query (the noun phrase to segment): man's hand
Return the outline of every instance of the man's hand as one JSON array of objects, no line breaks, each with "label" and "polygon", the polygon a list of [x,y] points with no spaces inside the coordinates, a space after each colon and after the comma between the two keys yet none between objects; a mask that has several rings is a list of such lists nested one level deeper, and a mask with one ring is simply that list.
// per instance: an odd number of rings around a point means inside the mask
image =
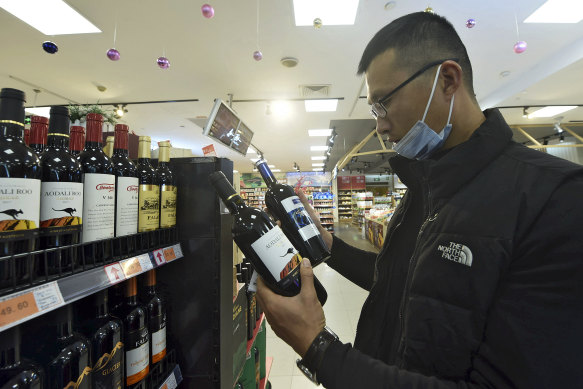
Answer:
[{"label": "man's hand", "polygon": [[296,188],[295,190],[306,211],[307,211],[310,217],[316,225],[323,239],[329,250],[331,250],[332,246],[333,240],[332,234],[322,226],[319,215],[310,204],[306,196],[301,188]]},{"label": "man's hand", "polygon": [[303,258],[301,265],[301,292],[293,297],[286,297],[273,293],[259,276],[257,283],[257,297],[260,305],[264,312],[269,323],[277,336],[283,340],[295,350],[302,358],[313,341],[325,326],[325,316],[314,287],[313,272],[309,259]]}]

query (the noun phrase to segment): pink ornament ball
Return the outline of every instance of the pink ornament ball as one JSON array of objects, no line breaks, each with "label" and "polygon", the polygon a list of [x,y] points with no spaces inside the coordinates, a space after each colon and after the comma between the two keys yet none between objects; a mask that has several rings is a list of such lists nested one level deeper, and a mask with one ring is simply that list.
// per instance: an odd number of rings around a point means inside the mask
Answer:
[{"label": "pink ornament ball", "polygon": [[253,58],[257,61],[258,61],[262,60],[263,56],[262,52],[258,50],[253,52]]},{"label": "pink ornament ball", "polygon": [[162,69],[167,69],[170,67],[170,63],[168,59],[165,57],[162,56],[157,59],[157,65]]},{"label": "pink ornament ball", "polygon": [[519,54],[525,52],[527,48],[527,43],[524,41],[519,41],[514,45],[514,49],[513,49],[516,54]]},{"label": "pink ornament ball", "polygon": [[119,51],[114,48],[112,48],[107,51],[107,57],[112,61],[117,61],[120,59],[120,55]]},{"label": "pink ornament ball", "polygon": [[466,21],[466,27],[471,29],[472,28],[476,25],[476,20],[472,18],[471,18]]},{"label": "pink ornament ball", "polygon": [[202,13],[205,18],[212,18],[214,15],[214,9],[211,5],[207,4],[204,4],[201,8]]}]

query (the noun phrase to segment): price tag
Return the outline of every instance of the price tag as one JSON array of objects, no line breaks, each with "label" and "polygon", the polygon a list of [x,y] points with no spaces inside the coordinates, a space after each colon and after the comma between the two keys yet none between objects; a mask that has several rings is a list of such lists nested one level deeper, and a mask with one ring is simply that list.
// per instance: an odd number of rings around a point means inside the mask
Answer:
[{"label": "price tag", "polygon": [[120,264],[127,279],[128,278],[139,273],[143,272],[139,259],[136,257],[134,257],[121,261]]},{"label": "price tag", "polygon": [[157,266],[163,265],[166,261],[164,257],[164,254],[162,249],[158,249],[158,250],[153,251],[153,255]]},{"label": "price tag", "polygon": [[184,256],[183,255],[180,244],[177,244],[173,246],[174,252],[176,256],[176,258],[180,258]]},{"label": "price tag", "polygon": [[150,256],[147,254],[142,254],[137,257],[144,272],[152,269],[155,268],[150,259]]},{"label": "price tag", "polygon": [[176,257],[173,247],[170,247],[163,250],[165,260],[167,261],[165,262],[169,262],[177,258]]},{"label": "price tag", "polygon": [[174,372],[172,372],[172,373],[164,382],[161,386],[160,389],[175,389],[177,386],[176,378],[175,377]]},{"label": "price tag", "polygon": [[46,311],[51,310],[60,306],[64,305],[64,301],[56,281],[0,298],[0,331],[29,319],[40,315]]},{"label": "price tag", "polygon": [[113,263],[115,264],[108,265],[104,267],[104,269],[109,279],[111,285],[122,281],[126,278],[125,277],[123,270],[119,263]]}]

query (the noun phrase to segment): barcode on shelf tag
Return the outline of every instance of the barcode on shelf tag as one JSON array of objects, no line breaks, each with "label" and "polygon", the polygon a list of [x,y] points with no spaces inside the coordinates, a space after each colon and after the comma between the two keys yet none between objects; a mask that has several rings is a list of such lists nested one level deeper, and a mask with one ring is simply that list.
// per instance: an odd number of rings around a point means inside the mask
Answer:
[{"label": "barcode on shelf tag", "polygon": [[119,263],[113,263],[115,264],[108,265],[104,267],[104,271],[105,271],[108,277],[110,284],[115,284],[125,280],[125,276],[122,268]]},{"label": "barcode on shelf tag", "polygon": [[180,244],[177,244],[173,246],[175,256],[177,257],[175,258],[179,258],[183,257],[183,253],[182,253]]},{"label": "barcode on shelf tag", "polygon": [[142,254],[137,257],[143,270],[146,271],[150,270],[154,268],[154,266],[152,263],[148,254]]},{"label": "barcode on shelf tag", "polygon": [[177,387],[177,383],[174,372],[172,372],[172,373],[164,382],[161,386],[160,389],[174,389]]},{"label": "barcode on shelf tag", "polygon": [[154,250],[152,254],[157,265],[158,266],[163,265],[166,261],[164,257],[164,254],[162,249]]},{"label": "barcode on shelf tag", "polygon": [[0,298],[0,331],[29,319],[40,315],[45,311],[51,310],[65,304],[57,282],[54,281],[49,283],[30,289]]},{"label": "barcode on shelf tag", "polygon": [[143,270],[139,260],[137,257],[134,257],[121,261],[120,264],[126,277],[128,278],[143,272]]},{"label": "barcode on shelf tag", "polygon": [[173,246],[168,248],[164,249],[163,248],[164,257],[167,263],[168,262],[169,262],[177,258],[176,257]]}]

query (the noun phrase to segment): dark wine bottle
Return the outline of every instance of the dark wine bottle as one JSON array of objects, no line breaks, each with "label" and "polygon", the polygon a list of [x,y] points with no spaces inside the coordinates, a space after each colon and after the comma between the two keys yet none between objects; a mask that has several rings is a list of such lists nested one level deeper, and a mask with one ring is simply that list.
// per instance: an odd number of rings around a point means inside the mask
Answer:
[{"label": "dark wine bottle", "polygon": [[149,136],[139,136],[138,161],[137,165],[139,181],[139,191],[138,232],[152,231],[159,228],[159,183],[157,174],[150,162],[151,152],[150,148],[151,140]]},{"label": "dark wine bottle", "polygon": [[76,157],[83,151],[85,143],[85,131],[84,127],[80,126],[71,126],[70,131],[70,139],[69,148],[71,155]]},{"label": "dark wine bottle", "polygon": [[111,161],[102,150],[100,144],[102,136],[103,115],[90,113],[87,116],[87,136],[84,150],[79,156],[83,172],[84,193],[83,214],[83,242],[85,243],[114,237],[115,197],[115,178]]},{"label": "dark wine bottle", "polygon": [[122,324],[121,320],[114,317],[109,314],[108,305],[108,291],[104,290],[97,293],[91,297],[93,301],[94,313],[84,325],[84,331],[91,341],[92,355],[92,359],[94,363],[92,374],[92,385],[93,389],[116,389],[124,387],[124,351]]},{"label": "dark wine bottle", "polygon": [[[82,170],[79,161],[68,153],[69,141],[69,113],[67,107],[56,106],[51,108],[47,145],[40,157],[41,170],[42,174],[40,220],[41,236],[40,243],[42,250],[81,243],[81,235],[83,208],[83,195]],[[55,251],[47,253],[49,275],[72,271],[77,264],[76,251]],[[40,270],[43,275],[44,260],[42,261]]]},{"label": "dark wine bottle", "polygon": [[30,142],[30,128],[28,129],[25,128],[24,131],[24,143],[28,146]]},{"label": "dark wine bottle", "polygon": [[303,257],[309,258],[314,267],[325,261],[330,257],[330,253],[320,234],[317,227],[311,218],[291,186],[284,184],[278,182],[268,166],[267,161],[260,160],[255,164],[268,188],[265,197],[265,203],[271,214],[281,221],[281,227],[285,234],[297,249]]},{"label": "dark wine bottle", "polygon": [[249,340],[253,338],[255,327],[256,329],[256,321],[255,317],[256,311],[256,306],[255,293],[245,288],[246,292],[247,300],[247,339]]},{"label": "dark wine bottle", "polygon": [[152,366],[158,363],[166,356],[166,308],[164,303],[156,291],[156,274],[155,270],[151,270],[145,274],[145,291],[143,299],[143,304],[147,306],[150,337],[150,358]]},{"label": "dark wine bottle", "polygon": [[177,193],[176,178],[171,170],[169,166],[170,156],[170,148],[171,146],[169,141],[161,141],[159,144],[159,152],[158,165],[156,171],[158,177],[160,188],[160,228],[168,228],[176,226],[176,205]]},{"label": "dark wine bottle", "polygon": [[29,142],[30,148],[34,151],[39,155],[43,152],[46,145],[47,137],[47,130],[49,123],[49,118],[44,117],[40,116],[31,116],[31,125],[30,129]]},{"label": "dark wine bottle", "polygon": [[[249,259],[258,273],[266,284],[276,293],[286,296],[295,296],[301,291],[300,265],[302,258],[296,249],[282,231],[270,218],[265,212],[256,208],[248,207],[221,171],[210,174],[210,181],[214,188],[233,216],[232,236],[235,242],[247,259]],[[327,293],[315,276],[314,283],[320,302],[323,306],[327,298]]]},{"label": "dark wine bottle", "polygon": [[[0,91],[0,257],[30,252],[36,250],[38,234],[40,209],[41,172],[38,156],[28,147],[23,143],[24,117],[24,107],[25,97],[24,92],[15,89],[5,88]],[[31,264],[25,257],[19,260],[3,259],[0,263],[0,289],[9,288],[14,284],[29,282],[32,273]]]},{"label": "dark wine bottle", "polygon": [[45,378],[44,371],[42,367],[29,360],[21,359],[20,348],[20,331],[19,326],[11,329],[0,332],[0,388],[5,389],[42,389]]},{"label": "dark wine bottle", "polygon": [[[116,124],[112,159],[114,172],[116,179],[116,204],[115,227],[115,236],[118,237],[137,233],[138,225],[138,190],[139,180],[137,176],[137,166],[129,159],[128,144],[128,135],[129,127],[124,124]],[[128,248],[130,252],[134,248]]]},{"label": "dark wine bottle", "polygon": [[126,281],[125,299],[124,303],[120,308],[117,316],[122,319],[124,327],[125,368],[126,388],[132,388],[136,386],[146,377],[149,371],[149,333],[147,323],[147,313],[146,309],[142,304],[138,303],[137,296],[137,279],[134,277]]},{"label": "dark wine bottle", "polygon": [[255,366],[255,383],[256,389],[260,389],[260,380],[261,382],[260,373],[260,354],[259,350],[256,345],[253,347],[253,351]]}]

